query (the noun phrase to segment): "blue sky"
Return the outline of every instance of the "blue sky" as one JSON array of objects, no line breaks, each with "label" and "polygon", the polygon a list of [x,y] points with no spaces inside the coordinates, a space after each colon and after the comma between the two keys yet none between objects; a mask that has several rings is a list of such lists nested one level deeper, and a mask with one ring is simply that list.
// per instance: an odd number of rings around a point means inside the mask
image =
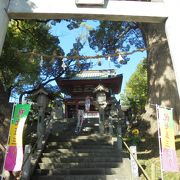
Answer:
[{"label": "blue sky", "polygon": [[[81,35],[79,34],[86,34],[87,32],[86,27],[85,29],[83,25],[81,28],[69,31],[66,26],[68,24],[64,21],[63,21],[52,28],[51,33],[54,35],[58,36],[60,40],[60,44],[63,48],[65,52],[66,53],[70,52],[69,51],[73,46],[73,42],[75,42],[75,39]],[[120,66],[122,67],[117,69],[111,61],[110,66],[106,60],[102,60],[102,65],[100,66],[94,66],[93,69],[110,69],[108,68],[116,69],[118,74],[123,74],[123,78],[122,91],[124,88],[126,83],[132,74],[136,69],[137,64],[143,59],[146,57],[146,52],[139,52],[131,55],[130,60],[127,65]],[[84,48],[81,52],[81,54],[86,55],[96,55],[96,53],[88,46],[88,42],[87,41]],[[98,25],[97,21],[89,21],[87,22],[89,26],[95,27]]]},{"label": "blue sky", "polygon": [[[123,74],[123,79],[121,91],[122,93],[125,87],[125,86],[133,72],[135,71],[137,66],[139,62],[145,58],[146,58],[146,52],[139,52],[132,54],[130,57],[130,61],[125,65],[123,65],[119,68],[115,67],[113,62],[110,63],[110,66],[107,61],[107,60],[103,59],[105,60],[102,59],[102,65],[100,66],[97,65],[97,62],[95,62],[96,65],[91,69],[115,69],[118,75],[119,74]],[[60,39],[60,46],[62,47],[66,54],[68,53],[71,48],[72,48],[76,38],[80,36],[81,34],[86,35],[87,31],[88,30],[84,27],[86,26],[81,26],[81,28],[69,31],[67,27],[67,22],[63,21],[61,23],[57,23],[54,27],[53,25],[52,28],[51,33],[56,36]],[[97,54],[89,46],[87,41],[83,50],[81,50],[81,54],[83,55],[87,55],[94,56]],[[89,25],[89,26],[94,28],[98,25],[98,21],[91,21],[93,20],[85,22]],[[14,102],[18,101],[18,97],[11,97],[10,100],[10,102]],[[116,97],[119,101],[119,95],[116,95]],[[93,62],[95,61],[94,59]]]},{"label": "blue sky", "polygon": [[[96,65],[91,69],[116,69],[117,74],[123,74],[123,80],[121,92],[124,90],[125,86],[133,72],[135,71],[138,63],[146,57],[146,52],[139,52],[132,54],[130,57],[130,61],[125,65],[123,65],[119,68],[115,67],[112,61],[109,66],[107,60],[103,60],[102,58],[102,65],[100,66]],[[82,33],[85,37],[87,33],[87,29],[83,26],[81,28],[69,31],[66,26],[68,24],[67,23],[63,21],[60,23],[56,24],[56,26],[53,26],[51,32],[54,35],[58,36],[60,40],[60,44],[61,46],[64,50],[66,54],[68,53],[71,48],[72,48],[76,38],[80,36]],[[95,56],[96,54],[89,46],[87,41],[83,50],[81,50],[81,54],[84,55],[90,55]],[[95,28],[98,24],[98,21],[88,21],[87,24],[91,27]],[[117,95],[116,97],[118,99],[119,99]],[[93,62],[95,61],[94,59]]]}]

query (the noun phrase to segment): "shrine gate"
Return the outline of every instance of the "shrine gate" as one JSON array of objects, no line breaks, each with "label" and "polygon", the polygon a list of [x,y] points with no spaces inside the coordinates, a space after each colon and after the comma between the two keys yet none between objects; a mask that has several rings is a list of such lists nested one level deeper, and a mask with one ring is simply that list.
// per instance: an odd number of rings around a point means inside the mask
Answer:
[{"label": "shrine gate", "polygon": [[179,0],[151,0],[151,2],[142,1],[108,0],[48,0],[44,1],[40,0],[0,0],[0,52],[1,52],[7,29],[9,19],[59,19],[70,18],[76,18],[97,19],[102,20],[125,21],[147,22],[150,23],[165,23],[166,34],[168,39],[168,42],[173,63],[176,79],[179,95],[180,93],[180,73],[179,69],[180,64],[179,57],[179,45],[180,39],[179,32],[179,28],[178,28],[180,20],[178,5],[180,3]]}]

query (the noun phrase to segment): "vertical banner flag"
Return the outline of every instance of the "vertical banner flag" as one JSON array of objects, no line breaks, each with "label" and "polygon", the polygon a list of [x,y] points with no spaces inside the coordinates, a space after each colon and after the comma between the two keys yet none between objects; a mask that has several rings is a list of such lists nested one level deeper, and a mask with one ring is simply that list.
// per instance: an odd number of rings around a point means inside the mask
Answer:
[{"label": "vertical banner flag", "polygon": [[27,117],[30,110],[30,105],[28,104],[17,104],[16,106],[15,104],[14,110],[11,121],[10,128],[9,139],[7,152],[5,162],[5,167],[4,165],[5,170],[12,171],[20,171],[22,166],[23,160],[23,146],[22,137],[24,125]]},{"label": "vertical banner flag", "polygon": [[90,97],[87,96],[85,99],[85,111],[89,111],[90,109]]},{"label": "vertical banner flag", "polygon": [[174,129],[173,114],[173,110],[157,106],[158,114],[159,127],[160,131],[161,139],[161,148],[162,165],[163,171],[168,172],[178,172],[179,170],[178,164],[175,147]]}]

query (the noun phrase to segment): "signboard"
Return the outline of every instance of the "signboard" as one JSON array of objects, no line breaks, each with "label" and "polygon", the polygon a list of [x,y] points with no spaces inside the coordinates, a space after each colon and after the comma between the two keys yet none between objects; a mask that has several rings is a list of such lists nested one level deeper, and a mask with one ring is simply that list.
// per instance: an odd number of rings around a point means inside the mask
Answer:
[{"label": "signboard", "polygon": [[5,170],[12,171],[20,171],[22,166],[23,160],[23,146],[22,137],[24,125],[27,117],[30,110],[30,105],[28,104],[17,104],[16,106],[15,104],[13,115],[11,120],[9,136],[9,140],[7,152],[5,160],[5,167],[4,165]]},{"label": "signboard", "polygon": [[158,118],[160,135],[161,137],[161,148],[160,146],[161,156],[162,170],[166,172],[177,172],[179,171],[178,164],[175,147],[174,128],[173,113],[172,109],[169,109],[157,106]]},{"label": "signboard", "polygon": [[84,118],[99,118],[99,112],[95,111],[91,111],[89,112],[85,112],[84,114]]}]

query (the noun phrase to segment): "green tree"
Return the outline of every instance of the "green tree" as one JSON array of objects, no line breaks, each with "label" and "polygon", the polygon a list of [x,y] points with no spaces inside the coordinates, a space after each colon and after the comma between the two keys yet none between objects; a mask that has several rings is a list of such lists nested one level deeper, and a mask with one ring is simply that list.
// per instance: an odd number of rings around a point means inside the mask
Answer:
[{"label": "green tree", "polygon": [[124,94],[121,94],[121,97],[122,105],[126,105],[130,106],[135,114],[142,114],[145,108],[145,104],[147,103],[148,94],[147,77],[147,75],[146,60],[144,60],[140,63],[139,63],[136,70],[132,75],[126,85]]},{"label": "green tree", "polygon": [[[110,59],[119,69],[123,65],[127,64],[130,59],[130,55],[139,51],[146,51],[146,45],[144,40],[144,36],[138,23],[130,22],[122,22],[104,21],[100,21],[100,25],[96,29],[90,30],[90,34],[88,39],[91,48],[98,52],[98,51],[102,53],[107,58],[110,54]],[[136,74],[132,75],[132,76],[126,87],[125,94],[121,94],[121,98],[124,104],[128,106],[130,105],[135,107],[138,103],[138,108],[136,108],[136,111],[140,112],[140,105],[144,106],[145,100],[144,96],[147,97],[147,89],[145,93],[143,88],[147,87],[147,71],[143,68],[144,64],[140,65],[139,64]],[[123,60],[119,61],[119,53],[121,53]],[[138,73],[143,75],[143,77],[138,77]],[[143,84],[139,86],[142,82],[141,81],[145,82],[146,86]]]},{"label": "green tree", "polygon": [[1,90],[0,94],[1,100],[5,103],[7,103],[12,92],[16,92],[18,93],[29,86],[35,86],[40,73],[40,57],[36,56],[36,52],[44,53],[49,54],[53,53],[55,51],[59,53],[59,54],[63,54],[62,48],[58,47],[59,41],[57,37],[52,36],[49,32],[50,27],[44,23],[39,23],[33,20],[29,21],[12,20],[9,24],[9,26],[1,57],[0,58],[0,82]]},{"label": "green tree", "polygon": [[[129,54],[130,56],[133,52],[140,51],[144,51],[145,49],[145,45],[142,32],[141,31],[138,24],[133,22],[125,22],[105,21],[100,21],[100,22],[99,26],[95,29],[90,30],[88,39],[90,47],[97,52],[101,52],[103,56],[108,57],[109,57],[110,54],[110,59],[117,67],[121,67],[121,65],[126,64],[130,59]],[[119,53],[122,55],[123,61],[119,61]]]},{"label": "green tree", "polygon": [[[62,66],[62,60],[64,55],[64,51],[60,46],[60,41],[58,37],[54,36],[50,33],[51,25],[57,22],[56,21],[24,20],[11,20],[7,33],[1,57],[0,58],[0,102],[3,102],[3,105],[7,105],[9,101],[10,96],[14,94],[22,94],[21,98],[25,94],[29,94],[33,92],[40,85],[46,86],[49,83],[59,77],[65,73],[68,74],[72,74],[71,71],[75,72],[88,67],[84,60],[78,60],[78,65],[73,58],[65,60],[66,66],[65,70]],[[74,43],[72,48],[68,54],[70,56],[78,56],[80,51],[83,47],[83,45],[78,38]],[[68,26],[69,29],[77,28],[77,24],[81,21],[68,20],[69,23]]]}]

